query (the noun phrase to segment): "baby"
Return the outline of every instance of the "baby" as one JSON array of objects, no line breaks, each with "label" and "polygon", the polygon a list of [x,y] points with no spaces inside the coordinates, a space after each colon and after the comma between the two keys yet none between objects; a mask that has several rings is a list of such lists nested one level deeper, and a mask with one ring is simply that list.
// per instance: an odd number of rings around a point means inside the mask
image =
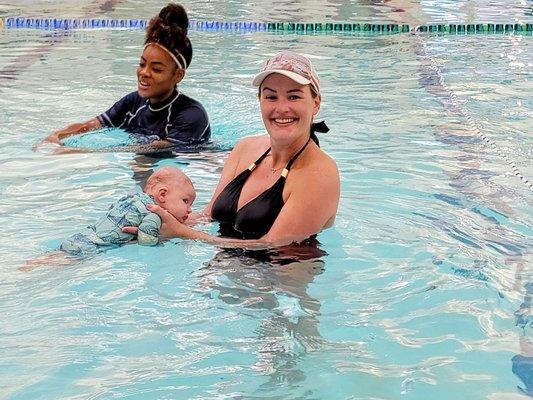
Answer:
[{"label": "baby", "polygon": [[46,254],[34,260],[27,262],[23,270],[31,269],[36,266],[49,263],[58,264],[72,264],[72,258],[79,258],[93,255],[106,249],[120,246],[134,238],[133,234],[122,232],[122,228],[126,226],[138,227],[137,244],[150,246],[158,244],[158,236],[162,221],[158,215],[147,210],[146,206],[151,203],[156,204],[166,210],[181,222],[185,222],[191,211],[191,206],[195,199],[196,195],[192,182],[182,171],[177,168],[167,166],[156,170],[148,179],[143,192],[139,190],[135,193],[124,196],[110,206],[106,214],[94,224],[87,227],[79,233],[73,235],[62,242],[59,248],[63,256],[67,255],[72,257],[59,257],[64,260],[58,259],[58,252]]}]

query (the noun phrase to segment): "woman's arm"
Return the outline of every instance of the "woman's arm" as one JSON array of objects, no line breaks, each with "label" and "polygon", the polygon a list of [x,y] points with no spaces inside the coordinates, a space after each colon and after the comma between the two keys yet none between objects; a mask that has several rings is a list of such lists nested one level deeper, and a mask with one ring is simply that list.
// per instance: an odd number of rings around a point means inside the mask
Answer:
[{"label": "woman's arm", "polygon": [[94,151],[100,152],[104,152],[108,151],[113,152],[131,152],[143,154],[148,154],[156,152],[160,150],[168,148],[174,146],[172,143],[166,140],[156,140],[146,144],[138,144],[119,146],[107,147],[103,148],[99,148]]},{"label": "woman's arm", "polygon": [[[148,154],[158,152],[161,150],[174,146],[172,143],[166,140],[158,140],[151,142],[148,144],[130,145],[107,147],[101,147],[96,149],[77,147],[70,147],[61,145],[60,140],[66,137],[72,136],[94,130],[92,129],[85,129],[86,123],[81,124],[73,124],[63,130],[57,132],[44,139],[44,142],[59,144],[61,146],[54,149],[53,154],[89,153],[94,152],[131,152],[143,154]],[[84,127],[77,132],[64,134],[61,133],[72,127],[75,127],[79,125]],[[34,150],[42,145],[42,143],[34,147]],[[102,127],[101,125],[93,129],[98,129]]]},{"label": "woman's arm", "polygon": [[92,119],[82,123],[78,123],[72,124],[62,129],[57,131],[46,137],[43,141],[53,143],[60,144],[61,140],[67,137],[83,133],[101,128],[101,122],[96,118]]},{"label": "woman's arm", "polygon": [[[151,212],[160,216],[163,222],[159,233],[161,239],[166,239],[179,237],[183,239],[198,240],[221,247],[236,248],[263,249],[291,243],[289,242],[276,244],[267,242],[264,240],[244,240],[214,236],[201,231],[196,230],[191,227],[180,222],[176,219],[167,211],[159,206],[150,204],[146,208]],[[138,234],[138,227],[128,226],[121,229],[124,233]]]},{"label": "woman's arm", "polygon": [[323,162],[297,177],[291,184],[290,194],[283,207],[270,230],[262,239],[268,242],[276,243],[281,242],[298,242],[333,225],[336,216],[340,195],[340,176],[335,162],[328,156],[324,154]]}]

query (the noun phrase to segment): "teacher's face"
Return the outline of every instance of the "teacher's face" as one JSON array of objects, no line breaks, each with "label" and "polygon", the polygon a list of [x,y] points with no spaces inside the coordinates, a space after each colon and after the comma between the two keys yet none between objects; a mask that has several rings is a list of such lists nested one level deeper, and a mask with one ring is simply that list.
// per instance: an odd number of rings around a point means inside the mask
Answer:
[{"label": "teacher's face", "polygon": [[260,104],[263,121],[267,130],[272,138],[281,139],[285,139],[291,141],[302,135],[309,135],[311,123],[315,114],[318,113],[320,106],[320,96],[313,97],[309,85],[302,85],[283,75],[274,73],[264,79],[261,85],[260,92]]},{"label": "teacher's face", "polygon": [[184,77],[184,69],[178,69],[175,63],[171,57],[167,52],[156,45],[149,45],[144,50],[141,56],[138,68],[137,67],[138,89],[139,96],[149,99],[151,103],[158,103],[165,100],[172,94],[175,87]]}]

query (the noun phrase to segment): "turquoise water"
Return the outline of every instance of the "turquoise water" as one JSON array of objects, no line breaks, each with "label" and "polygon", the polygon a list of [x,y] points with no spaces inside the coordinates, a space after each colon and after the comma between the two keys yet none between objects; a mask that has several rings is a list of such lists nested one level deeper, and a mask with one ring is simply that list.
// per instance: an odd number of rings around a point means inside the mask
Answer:
[{"label": "turquoise water", "polygon": [[[4,232],[0,250],[0,398],[13,399],[453,399],[527,399],[525,382],[533,377],[529,371],[513,373],[513,356],[533,356],[527,288],[531,290],[532,190],[514,174],[510,161],[526,179],[532,180],[532,40],[530,36],[371,36],[247,34],[207,32],[191,32],[196,56],[180,90],[204,102],[213,126],[213,148],[198,154],[182,154],[174,159],[152,160],[126,153],[97,153],[53,156],[45,149],[34,153],[30,147],[56,128],[95,116],[136,86],[134,74],[143,33],[132,31],[80,31],[68,33],[4,29],[0,34],[0,222]],[[284,47],[310,54],[321,76],[324,98],[319,117],[327,121],[332,131],[321,137],[322,147],[337,160],[342,177],[341,203],[335,227],[318,235],[321,251],[300,249],[299,261],[286,254],[262,255],[223,251],[205,244],[174,240],[156,248],[127,245],[71,267],[38,269],[25,274],[16,268],[100,216],[112,202],[137,183],[154,165],[177,164],[194,180],[198,191],[196,209],[204,207],[216,184],[227,150],[240,138],[263,131],[255,91],[249,84],[262,59]],[[283,21],[298,11],[301,20],[320,21],[325,9],[332,20],[412,18],[421,21],[531,21],[530,9],[520,2],[358,2],[352,5],[333,2],[276,2],[271,6]],[[266,6],[200,2],[189,5],[193,18],[261,20]],[[153,13],[161,4],[132,1],[94,2],[92,10],[77,9],[75,16],[97,11],[113,17]],[[26,1],[0,7],[0,15],[65,15],[60,3]],[[481,131],[497,148],[486,144],[476,131]],[[215,224],[201,227],[215,233]]]}]

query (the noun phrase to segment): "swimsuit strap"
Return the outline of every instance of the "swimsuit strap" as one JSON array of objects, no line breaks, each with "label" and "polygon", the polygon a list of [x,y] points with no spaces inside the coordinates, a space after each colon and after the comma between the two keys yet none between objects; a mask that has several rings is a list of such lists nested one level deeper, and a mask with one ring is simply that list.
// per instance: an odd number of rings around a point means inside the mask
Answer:
[{"label": "swimsuit strap", "polygon": [[303,147],[291,158],[286,167],[282,170],[281,175],[281,177],[286,178],[291,167],[293,163],[305,149],[311,139],[312,138],[309,138]]},{"label": "swimsuit strap", "polygon": [[308,144],[310,140],[310,137],[305,144],[290,160],[285,168],[285,169],[290,170],[291,167],[293,163],[303,151],[304,151]]},{"label": "swimsuit strap", "polygon": [[321,133],[325,133],[329,132],[330,128],[326,125],[325,121],[319,121],[321,122],[312,123],[311,126],[311,133],[317,132]]},{"label": "swimsuit strap", "polygon": [[320,145],[316,132],[325,133],[329,132],[329,127],[325,124],[325,120],[320,122],[316,122],[311,124],[310,136],[313,141],[320,147]]},{"label": "swimsuit strap", "polygon": [[[281,176],[284,178],[286,178],[291,167],[293,163],[303,151],[304,151],[308,144],[311,139],[310,137],[305,144],[289,161],[287,165],[282,171]],[[247,168],[251,172],[255,169],[260,162],[267,156],[271,149],[272,148],[269,148],[253,163]]]},{"label": "swimsuit strap", "polygon": [[267,156],[271,149],[272,148],[268,148],[257,160],[248,167],[248,169],[250,172],[254,170],[261,161]]}]

